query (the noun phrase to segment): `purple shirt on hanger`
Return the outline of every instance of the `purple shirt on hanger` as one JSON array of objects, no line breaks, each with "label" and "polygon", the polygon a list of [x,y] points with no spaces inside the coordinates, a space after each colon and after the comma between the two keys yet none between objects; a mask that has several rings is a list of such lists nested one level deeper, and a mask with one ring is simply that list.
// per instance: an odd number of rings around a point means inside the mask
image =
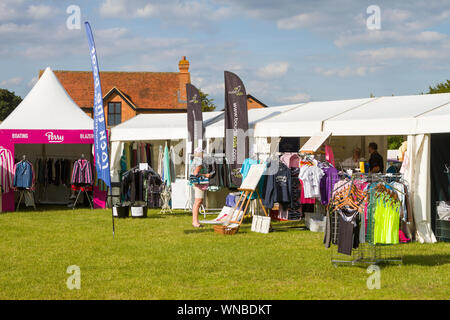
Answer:
[{"label": "purple shirt on hanger", "polygon": [[320,183],[321,202],[324,206],[328,204],[331,197],[334,185],[336,183],[339,181],[338,171],[336,168],[332,167],[323,167],[322,169],[324,173],[324,175],[321,180]]}]

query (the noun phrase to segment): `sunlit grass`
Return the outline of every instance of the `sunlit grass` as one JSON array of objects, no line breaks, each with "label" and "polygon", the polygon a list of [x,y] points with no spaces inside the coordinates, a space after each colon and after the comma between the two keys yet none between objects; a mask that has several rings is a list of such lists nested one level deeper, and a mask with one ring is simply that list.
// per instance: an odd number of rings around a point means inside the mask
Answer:
[{"label": "sunlit grass", "polygon": [[[381,268],[381,289],[369,290],[366,285],[368,274],[364,268],[354,267],[333,267],[330,262],[330,253],[322,244],[323,234],[290,227],[286,224],[275,224],[277,231],[269,234],[252,233],[248,221],[235,236],[226,236],[215,234],[212,227],[192,229],[190,215],[182,213],[162,215],[156,210],[150,211],[147,219],[116,219],[116,237],[112,239],[111,216],[110,210],[53,210],[26,212],[0,214],[0,299],[448,299],[450,295],[450,244],[407,244],[403,248],[404,261],[403,266],[389,266]],[[66,287],[67,269],[72,264],[81,268],[81,290],[70,290]]]}]

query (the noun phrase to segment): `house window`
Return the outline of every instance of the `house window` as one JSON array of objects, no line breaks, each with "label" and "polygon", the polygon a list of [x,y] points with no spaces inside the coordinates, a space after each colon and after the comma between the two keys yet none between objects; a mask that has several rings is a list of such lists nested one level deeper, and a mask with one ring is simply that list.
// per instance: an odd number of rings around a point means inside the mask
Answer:
[{"label": "house window", "polygon": [[121,102],[109,102],[108,105],[108,126],[114,126],[121,123]]}]

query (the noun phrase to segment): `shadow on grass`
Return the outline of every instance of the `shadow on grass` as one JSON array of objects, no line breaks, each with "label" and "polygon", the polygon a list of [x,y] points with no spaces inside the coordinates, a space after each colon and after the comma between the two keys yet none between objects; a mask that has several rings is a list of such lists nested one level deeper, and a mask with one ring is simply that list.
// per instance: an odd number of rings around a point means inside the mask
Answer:
[{"label": "shadow on grass", "polygon": [[36,204],[36,210],[32,207],[25,207],[22,203],[19,210],[17,211],[12,211],[17,213],[26,212],[42,212],[61,211],[72,212],[76,212],[80,210],[90,210],[94,212],[98,209],[91,209],[88,204],[88,206],[79,205],[74,209],[71,207],[66,206],[68,205],[42,205]]},{"label": "shadow on grass", "polygon": [[447,254],[437,254],[433,255],[407,255],[403,256],[403,264],[406,265],[413,265],[432,266],[436,266],[440,265],[449,264],[450,262],[450,254],[446,255]]},{"label": "shadow on grass", "polygon": [[210,233],[215,231],[213,230],[215,229],[206,227],[200,228],[195,228],[193,226],[191,230],[184,230],[184,233],[187,234],[193,234],[206,233]]}]

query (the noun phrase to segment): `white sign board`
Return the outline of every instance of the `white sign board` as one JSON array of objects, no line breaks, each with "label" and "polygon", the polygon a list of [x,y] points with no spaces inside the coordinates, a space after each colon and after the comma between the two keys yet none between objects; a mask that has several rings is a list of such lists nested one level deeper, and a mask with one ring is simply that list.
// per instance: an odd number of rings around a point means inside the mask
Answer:
[{"label": "white sign board", "polygon": [[[185,209],[187,200],[188,200],[187,195],[187,188],[189,188],[188,181],[185,179],[176,179],[176,180],[172,185],[172,197],[171,199],[172,209]],[[194,193],[192,190],[192,194]]]},{"label": "white sign board", "polygon": [[304,144],[300,150],[300,152],[316,152],[325,142],[331,135],[331,132],[322,132],[314,134],[305,144]]},{"label": "white sign board", "polygon": [[256,189],[261,178],[266,168],[266,164],[253,164],[250,168],[250,169],[246,177],[239,188],[249,190],[254,190]]}]

